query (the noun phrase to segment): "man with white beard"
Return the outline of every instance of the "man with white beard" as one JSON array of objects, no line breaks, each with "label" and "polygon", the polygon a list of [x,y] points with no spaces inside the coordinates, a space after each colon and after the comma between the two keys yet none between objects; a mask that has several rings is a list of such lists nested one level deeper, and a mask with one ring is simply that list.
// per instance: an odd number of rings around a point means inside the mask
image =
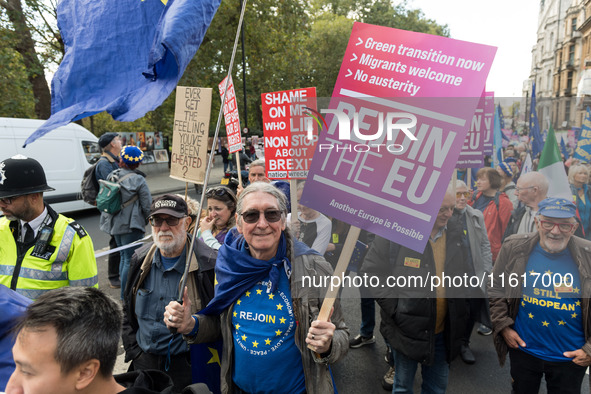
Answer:
[{"label": "man with white beard", "polygon": [[[186,202],[179,196],[167,194],[155,199],[152,204],[149,218],[154,242],[137,249],[132,257],[124,299],[123,342],[126,354],[125,361],[131,361],[130,370],[156,369],[167,373],[173,380],[177,392],[192,383],[189,347],[180,334],[173,336],[164,323],[163,318],[165,307],[169,302],[178,298],[180,284],[185,268],[187,252],[191,242],[191,235],[187,233],[191,220]],[[201,241],[196,239],[186,284],[192,307],[192,314],[204,308],[214,295],[214,268],[217,255],[217,251],[208,247]],[[169,348],[171,358],[166,369]]]}]

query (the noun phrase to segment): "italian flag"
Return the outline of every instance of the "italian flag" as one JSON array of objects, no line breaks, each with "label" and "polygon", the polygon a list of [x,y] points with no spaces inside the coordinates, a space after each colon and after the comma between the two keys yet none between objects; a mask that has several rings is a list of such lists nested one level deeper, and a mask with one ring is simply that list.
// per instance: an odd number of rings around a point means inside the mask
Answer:
[{"label": "italian flag", "polygon": [[546,140],[539,160],[538,171],[539,172],[545,175],[549,182],[549,189],[546,197],[557,197],[572,200],[573,198],[567,176],[561,156],[560,150],[552,126],[550,126]]}]

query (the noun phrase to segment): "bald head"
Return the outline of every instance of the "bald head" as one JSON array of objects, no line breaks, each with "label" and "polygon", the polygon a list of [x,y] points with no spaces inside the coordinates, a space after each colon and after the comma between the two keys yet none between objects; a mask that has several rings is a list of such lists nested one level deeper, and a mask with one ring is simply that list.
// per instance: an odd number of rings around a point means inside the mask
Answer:
[{"label": "bald head", "polygon": [[549,186],[549,183],[546,177],[540,172],[534,171],[521,175],[516,184],[515,194],[522,203],[536,211],[537,211],[539,202],[546,198]]},{"label": "bald head", "polygon": [[439,211],[432,230],[432,236],[438,232],[442,228],[446,226],[448,221],[451,217],[456,203],[456,197],[453,189],[450,185],[447,189],[445,194]]}]

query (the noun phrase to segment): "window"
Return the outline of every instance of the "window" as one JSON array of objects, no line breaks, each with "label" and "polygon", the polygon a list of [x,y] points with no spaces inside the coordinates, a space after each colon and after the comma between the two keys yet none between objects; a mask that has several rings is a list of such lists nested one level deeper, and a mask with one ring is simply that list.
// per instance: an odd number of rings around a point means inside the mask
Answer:
[{"label": "window", "polygon": [[567,91],[570,91],[572,88],[573,72],[571,71],[569,71],[567,75],[567,88],[566,86]]},{"label": "window", "polygon": [[101,151],[99,146],[97,142],[87,141],[82,141],[82,145],[85,156],[88,163],[93,164],[98,161],[101,155]]},{"label": "window", "polygon": [[571,36],[576,31],[577,27],[577,19],[576,17],[571,19]]},{"label": "window", "polygon": [[568,64],[570,65],[574,65],[575,49],[575,45],[570,45],[569,47],[568,60]]}]

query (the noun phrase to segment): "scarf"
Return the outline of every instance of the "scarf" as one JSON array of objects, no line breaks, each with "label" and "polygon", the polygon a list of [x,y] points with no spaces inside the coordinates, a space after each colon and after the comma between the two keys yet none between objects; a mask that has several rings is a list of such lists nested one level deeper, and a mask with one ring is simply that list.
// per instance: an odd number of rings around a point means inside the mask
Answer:
[{"label": "scarf", "polygon": [[[280,275],[280,270],[284,268],[289,278],[291,274],[291,265],[286,248],[286,238],[284,233],[281,234],[276,255],[269,260],[260,260],[251,256],[248,245],[242,235],[238,233],[237,229],[233,228],[228,233],[218,252],[215,271],[217,284],[215,290],[215,295],[207,307],[200,311],[199,314],[212,315],[219,314],[236,300],[245,292],[257,283],[269,277],[271,286],[266,290],[271,293],[276,290]],[[320,254],[297,240],[294,244],[295,257],[307,254]]]}]

